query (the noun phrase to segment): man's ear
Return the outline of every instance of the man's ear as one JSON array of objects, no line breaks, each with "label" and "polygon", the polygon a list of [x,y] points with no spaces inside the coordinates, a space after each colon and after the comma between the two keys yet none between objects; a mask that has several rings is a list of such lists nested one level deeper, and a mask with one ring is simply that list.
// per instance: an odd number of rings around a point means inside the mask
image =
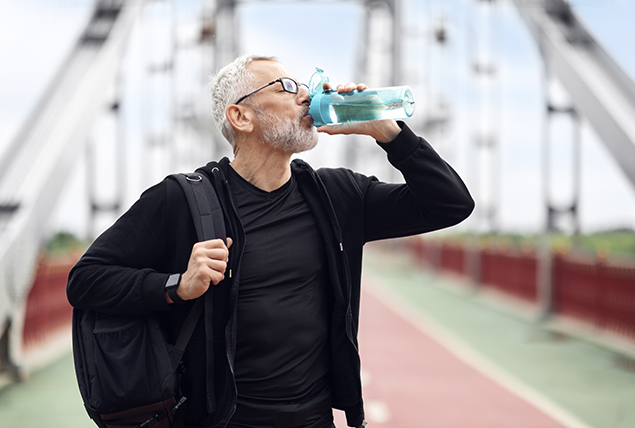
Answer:
[{"label": "man's ear", "polygon": [[253,120],[254,117],[253,112],[250,108],[234,104],[228,106],[225,113],[227,118],[230,123],[237,131],[245,133],[251,133],[254,127]]}]

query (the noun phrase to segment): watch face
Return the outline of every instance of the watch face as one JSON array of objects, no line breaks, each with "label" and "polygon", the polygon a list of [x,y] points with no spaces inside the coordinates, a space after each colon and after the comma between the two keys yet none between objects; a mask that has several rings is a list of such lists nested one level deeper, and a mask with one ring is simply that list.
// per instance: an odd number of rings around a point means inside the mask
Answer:
[{"label": "watch face", "polygon": [[168,279],[165,286],[166,289],[176,288],[179,284],[180,276],[179,274],[172,274]]}]

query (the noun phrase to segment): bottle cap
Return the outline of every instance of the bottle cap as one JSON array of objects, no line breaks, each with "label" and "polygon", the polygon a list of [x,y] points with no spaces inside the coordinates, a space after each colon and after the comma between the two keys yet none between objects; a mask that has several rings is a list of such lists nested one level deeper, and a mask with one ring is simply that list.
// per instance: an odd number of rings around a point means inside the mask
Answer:
[{"label": "bottle cap", "polygon": [[319,93],[323,92],[323,84],[329,82],[329,78],[323,74],[325,72],[321,69],[316,67],[316,70],[310,79],[308,87],[310,97],[313,98],[315,94],[319,92]]},{"label": "bottle cap", "polygon": [[310,108],[308,114],[312,116],[314,126],[321,126],[330,123],[329,102],[322,104],[323,97],[326,92],[324,91],[323,86],[324,83],[329,82],[329,78],[323,74],[325,72],[321,69],[317,67],[315,72],[309,80],[309,93],[311,100]]}]

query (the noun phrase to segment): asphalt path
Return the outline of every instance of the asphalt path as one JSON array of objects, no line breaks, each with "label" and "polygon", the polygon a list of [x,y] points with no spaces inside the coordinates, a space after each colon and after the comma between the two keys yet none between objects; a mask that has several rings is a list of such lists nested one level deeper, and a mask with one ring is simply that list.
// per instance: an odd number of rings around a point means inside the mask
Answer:
[{"label": "asphalt path", "polygon": [[554,332],[550,324],[536,318],[520,303],[490,295],[457,278],[433,273],[418,266],[399,246],[385,246],[371,247],[365,258],[360,326],[360,347],[365,384],[364,389],[369,426],[400,428],[507,427],[530,428],[631,428],[635,426],[635,360],[611,347],[601,346],[592,338]]},{"label": "asphalt path", "polygon": [[360,347],[362,358],[365,404],[369,427],[414,428],[563,428],[564,426],[521,397],[485,375],[444,346],[406,315],[400,314],[399,305],[376,290],[368,292],[369,286],[364,292],[360,331]]}]

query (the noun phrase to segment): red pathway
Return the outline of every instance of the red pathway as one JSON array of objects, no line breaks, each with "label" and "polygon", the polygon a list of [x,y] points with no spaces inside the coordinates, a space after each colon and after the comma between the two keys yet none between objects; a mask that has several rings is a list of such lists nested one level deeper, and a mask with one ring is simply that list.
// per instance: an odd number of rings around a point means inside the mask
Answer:
[{"label": "red pathway", "polygon": [[[565,428],[561,424],[484,375],[456,356],[396,313],[366,290],[363,295],[360,323],[360,344],[366,413],[370,428]],[[342,412],[336,412],[335,422],[338,428],[347,427]]]}]

